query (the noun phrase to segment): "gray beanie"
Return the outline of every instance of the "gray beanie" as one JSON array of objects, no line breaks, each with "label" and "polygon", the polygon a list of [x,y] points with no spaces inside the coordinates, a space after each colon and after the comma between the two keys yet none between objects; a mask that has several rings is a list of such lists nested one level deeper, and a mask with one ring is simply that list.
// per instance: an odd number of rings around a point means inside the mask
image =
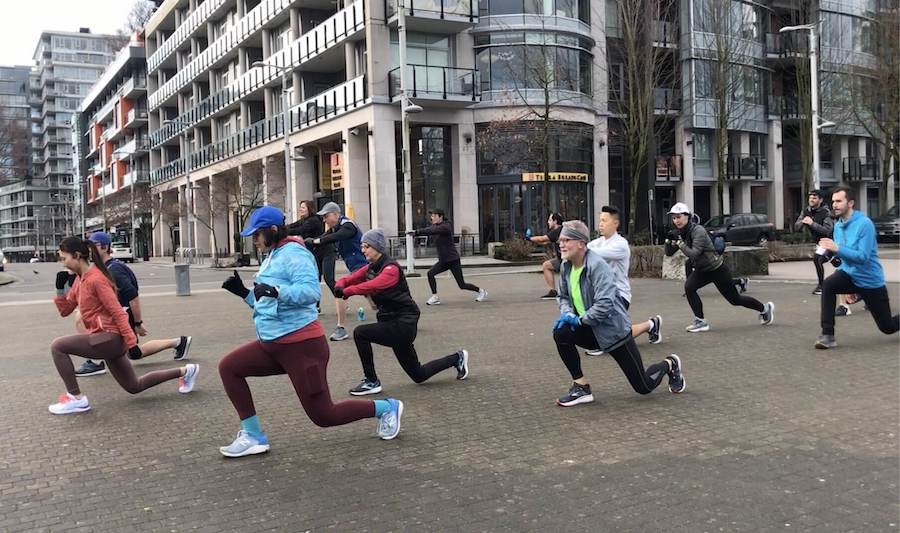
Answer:
[{"label": "gray beanie", "polygon": [[386,240],[383,229],[375,228],[364,233],[362,237],[361,241],[384,255],[386,248]]}]

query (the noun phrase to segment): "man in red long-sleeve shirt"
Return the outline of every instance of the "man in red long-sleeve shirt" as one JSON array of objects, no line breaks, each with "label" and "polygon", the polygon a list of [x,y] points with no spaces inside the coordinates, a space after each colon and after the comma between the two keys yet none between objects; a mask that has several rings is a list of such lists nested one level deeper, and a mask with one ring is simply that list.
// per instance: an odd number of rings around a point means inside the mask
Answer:
[{"label": "man in red long-sleeve shirt", "polygon": [[364,372],[364,377],[360,384],[349,391],[353,395],[366,395],[381,392],[382,387],[375,371],[372,347],[373,343],[392,348],[401,366],[414,382],[422,383],[437,373],[450,368],[456,368],[459,381],[468,377],[468,352],[464,349],[421,365],[419,361],[413,343],[417,335],[417,327],[420,311],[412,297],[406,280],[398,263],[385,253],[386,241],[383,231],[377,228],[365,233],[362,238],[361,249],[369,265],[337,280],[334,294],[345,299],[355,295],[370,296],[377,308],[377,323],[356,326],[353,334]]}]

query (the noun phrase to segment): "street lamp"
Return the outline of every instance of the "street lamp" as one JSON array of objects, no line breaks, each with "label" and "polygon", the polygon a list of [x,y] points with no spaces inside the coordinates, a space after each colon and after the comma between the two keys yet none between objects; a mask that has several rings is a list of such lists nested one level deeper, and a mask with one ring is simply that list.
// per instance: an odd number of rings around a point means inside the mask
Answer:
[{"label": "street lamp", "polygon": [[187,219],[188,247],[189,251],[194,249],[193,240],[193,193],[191,189],[190,175],[191,155],[191,148],[190,141],[187,130],[190,126],[189,123],[175,119],[168,119],[163,121],[164,125],[172,124],[179,127],[184,128],[181,134],[185,148],[185,154],[184,161],[186,189],[188,207]]},{"label": "street lamp", "polygon": [[422,112],[424,108],[411,102],[407,93],[407,53],[406,49],[407,39],[405,16],[405,0],[398,0],[398,23],[399,45],[400,79],[401,107],[401,127],[402,155],[401,162],[403,169],[404,197],[404,222],[406,233],[406,274],[409,278],[414,276],[414,236],[409,232],[413,231],[413,221],[412,212],[413,208],[411,179],[409,115]]},{"label": "street lamp", "polygon": [[282,87],[282,111],[285,171],[286,187],[286,214],[287,223],[294,222],[294,207],[296,202],[293,191],[294,191],[291,160],[303,160],[298,157],[292,157],[290,141],[290,128],[288,98],[287,78],[293,71],[293,67],[287,67],[266,63],[262,61],[257,61],[251,64],[251,68],[272,68],[277,70],[281,73]]}]

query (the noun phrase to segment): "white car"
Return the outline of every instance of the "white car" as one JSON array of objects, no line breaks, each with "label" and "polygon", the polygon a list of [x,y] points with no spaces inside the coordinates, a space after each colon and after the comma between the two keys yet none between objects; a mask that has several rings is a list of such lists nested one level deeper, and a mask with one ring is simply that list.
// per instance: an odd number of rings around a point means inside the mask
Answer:
[{"label": "white car", "polygon": [[129,244],[125,242],[113,242],[111,246],[112,253],[112,257],[121,261],[131,263],[134,261],[134,256],[131,248]]}]

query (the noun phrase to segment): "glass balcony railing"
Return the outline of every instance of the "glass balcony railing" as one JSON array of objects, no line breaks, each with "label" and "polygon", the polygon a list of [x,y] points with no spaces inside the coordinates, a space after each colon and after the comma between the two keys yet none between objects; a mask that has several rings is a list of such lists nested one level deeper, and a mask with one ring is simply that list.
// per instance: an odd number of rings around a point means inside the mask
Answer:
[{"label": "glass balcony railing", "polygon": [[789,32],[787,33],[767,33],[765,37],[766,54],[770,56],[779,56],[783,57],[790,56],[804,56],[808,54],[808,38],[806,33],[800,32]]},{"label": "glass balcony railing", "polygon": [[[284,116],[280,114],[259,121],[229,137],[204,146],[190,154],[190,165],[188,169],[185,158],[180,158],[150,172],[150,180],[152,187],[164,183],[184,174],[188,170],[195,170],[263,144],[279,139],[285,133]],[[288,132],[294,132],[347,112],[367,102],[365,76],[361,76],[327,90],[293,107],[288,114]]]},{"label": "glass balcony railing", "polygon": [[[446,99],[453,97],[457,98],[462,97],[476,102],[480,94],[479,72],[473,69],[439,66],[407,64],[407,79],[410,86],[408,92],[410,97],[419,98]],[[400,66],[389,71],[389,94],[391,98],[398,96],[401,92],[400,81]]]},{"label": "glass balcony railing", "polygon": [[662,88],[656,87],[653,92],[654,110],[661,110],[665,111],[672,110],[677,110],[681,108],[681,100],[679,92],[675,89],[669,88]]},{"label": "glass balcony railing", "polygon": [[206,0],[200,4],[194,12],[190,14],[165,42],[147,59],[148,72],[152,72],[179,47],[207,20],[212,13],[226,3],[228,0]]},{"label": "glass balcony railing", "polygon": [[[264,61],[268,64],[279,67],[296,67],[338,44],[342,43],[345,38],[365,28],[364,1],[357,1],[336,13],[297,39],[286,48],[274,54]],[[281,73],[278,68],[252,68],[242,75],[226,88],[204,99],[169,123],[150,134],[151,143],[154,147],[166,142],[181,133],[188,124],[192,125],[236,103],[245,97],[280,79]]]},{"label": "glass balcony railing", "polygon": [[[416,16],[416,12],[424,12],[437,15],[442,19],[446,18],[450,16],[464,18],[468,18],[473,23],[477,17],[477,12],[472,0],[406,0],[406,6],[409,16]],[[397,14],[398,0],[385,0],[385,8],[388,19]]]},{"label": "glass balcony railing", "polygon": [[726,164],[727,170],[726,179],[732,180],[747,179],[762,179],[767,177],[767,161],[765,157],[751,154],[733,153],[727,156]]},{"label": "glass balcony railing", "polygon": [[842,163],[842,175],[843,179],[849,181],[870,180],[874,180],[878,179],[878,167],[875,158],[857,157],[844,157]]}]

